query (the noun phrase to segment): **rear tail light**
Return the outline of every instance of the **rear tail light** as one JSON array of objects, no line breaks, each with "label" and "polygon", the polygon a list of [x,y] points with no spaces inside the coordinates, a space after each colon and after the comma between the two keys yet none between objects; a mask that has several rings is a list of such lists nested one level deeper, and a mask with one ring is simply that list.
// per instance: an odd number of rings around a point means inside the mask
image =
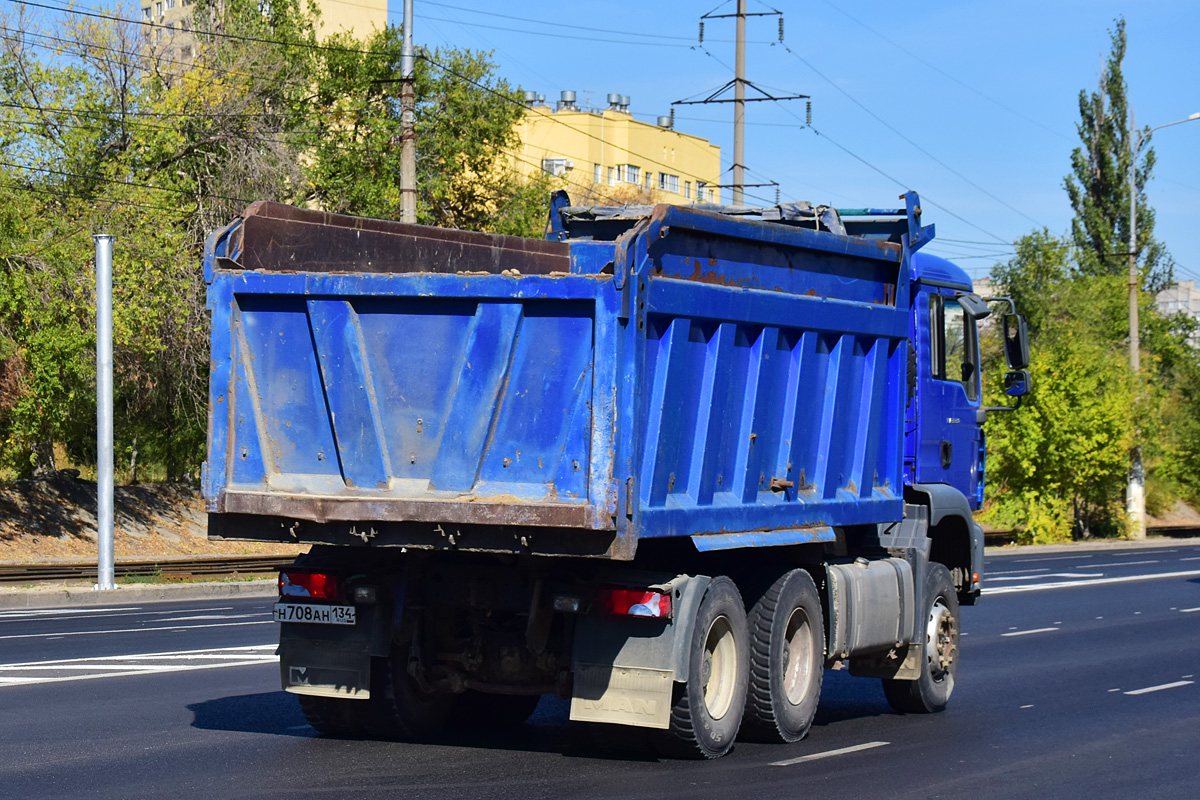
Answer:
[{"label": "rear tail light", "polygon": [[608,587],[601,589],[597,597],[597,607],[610,614],[624,616],[659,618],[669,618],[671,614],[671,596],[669,592],[663,592],[646,589],[629,589]]},{"label": "rear tail light", "polygon": [[340,597],[339,579],[334,575],[318,572],[284,570],[279,573],[279,594],[283,597],[298,597],[329,600],[334,600]]}]

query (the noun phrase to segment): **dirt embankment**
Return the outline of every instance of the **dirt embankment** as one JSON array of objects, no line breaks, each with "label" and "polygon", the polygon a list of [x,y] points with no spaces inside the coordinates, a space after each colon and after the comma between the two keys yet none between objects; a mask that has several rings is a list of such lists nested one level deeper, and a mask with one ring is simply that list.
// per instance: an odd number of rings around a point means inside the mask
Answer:
[{"label": "dirt embankment", "polygon": [[[76,479],[70,471],[62,471],[51,477],[0,483],[0,561],[38,563],[60,560],[95,559],[97,552],[97,483]],[[206,537],[206,517],[201,496],[196,489],[180,484],[149,484],[114,488],[114,548],[117,559],[216,554],[295,554],[306,548],[292,546],[239,542],[209,542]]]}]

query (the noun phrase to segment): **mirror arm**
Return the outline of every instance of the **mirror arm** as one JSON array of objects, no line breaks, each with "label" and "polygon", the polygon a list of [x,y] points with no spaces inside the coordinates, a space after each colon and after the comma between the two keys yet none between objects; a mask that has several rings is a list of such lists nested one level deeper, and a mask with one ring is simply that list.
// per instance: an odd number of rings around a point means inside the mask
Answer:
[{"label": "mirror arm", "polygon": [[1023,396],[1017,396],[1015,405],[1009,407],[1005,406],[993,407],[985,407],[984,410],[988,412],[1013,411],[1019,409],[1022,403]]},{"label": "mirror arm", "polygon": [[1016,314],[1017,312],[1014,300],[1010,297],[1006,296],[990,296],[981,298],[983,302],[987,303],[996,302],[1004,302],[1008,304],[1011,314]]}]

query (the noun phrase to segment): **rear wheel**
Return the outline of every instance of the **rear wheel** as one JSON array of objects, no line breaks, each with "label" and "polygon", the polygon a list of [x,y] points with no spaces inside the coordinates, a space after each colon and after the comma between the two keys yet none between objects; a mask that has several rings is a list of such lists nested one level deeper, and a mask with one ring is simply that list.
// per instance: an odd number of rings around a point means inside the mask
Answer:
[{"label": "rear wheel", "polygon": [[916,680],[883,679],[883,688],[888,702],[895,710],[906,713],[929,713],[941,711],[947,704],[953,691],[959,652],[959,602],[949,571],[941,563],[930,563],[926,569],[925,590],[925,613],[924,640],[912,644],[921,647],[921,674]]},{"label": "rear wheel", "polygon": [[406,671],[408,644],[402,644],[393,648],[390,658],[372,658],[372,686],[371,699],[361,704],[360,722],[365,733],[372,737],[412,740],[425,739],[442,731],[446,726],[455,707],[457,696],[449,693],[428,693],[422,690]]},{"label": "rear wheel", "polygon": [[745,706],[748,669],[748,640],[745,610],[740,594],[732,580],[722,576],[712,580],[698,608],[691,635],[689,668],[686,681],[675,686],[675,701],[670,714],[670,726],[660,748],[668,756],[716,758],[728,752],[737,736]]},{"label": "rear wheel", "polygon": [[793,570],[779,578],[755,605],[748,615],[750,642],[749,688],[743,736],[759,741],[796,742],[807,734],[817,709],[823,677],[824,637],[820,600],[812,577],[803,570]]},{"label": "rear wheel", "polygon": [[308,724],[321,733],[328,735],[353,737],[361,734],[359,711],[353,706],[366,705],[367,701],[304,695],[297,695],[300,707]]}]

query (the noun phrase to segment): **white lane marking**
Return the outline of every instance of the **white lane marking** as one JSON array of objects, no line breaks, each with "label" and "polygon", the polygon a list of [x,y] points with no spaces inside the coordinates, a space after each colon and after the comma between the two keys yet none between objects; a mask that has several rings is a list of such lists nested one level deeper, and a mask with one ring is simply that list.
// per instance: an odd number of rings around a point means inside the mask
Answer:
[{"label": "white lane marking", "polygon": [[100,607],[96,608],[47,609],[0,611],[0,619],[26,617],[58,616],[97,612],[122,612],[137,611],[139,607],[119,607],[109,608]]},{"label": "white lane marking", "polygon": [[1028,630],[1012,631],[1001,634],[1001,636],[1006,637],[1020,636],[1048,632],[1058,631],[1060,629],[1056,627],[1045,627],[1047,628],[1032,629]]},{"label": "white lane marking", "polygon": [[1200,607],[1196,607],[1194,608],[1180,609],[1180,613],[1191,613],[1200,611]]},{"label": "white lane marking", "polygon": [[136,675],[147,675],[278,663],[274,644],[202,650],[82,658],[0,665],[0,687],[91,680]]},{"label": "white lane marking", "polygon": [[1092,558],[1093,555],[1077,554],[1066,556],[1056,557],[1036,558],[1022,559],[1016,560],[1016,563],[1030,563],[1079,559],[1085,559]]},{"label": "white lane marking", "polygon": [[1094,568],[1117,567],[1136,565],[1156,564],[1161,562],[1158,560],[1144,560],[1140,561],[1116,562],[1099,564],[1093,563],[1088,565],[1089,568]]},{"label": "white lane marking", "polygon": [[1188,557],[1177,559],[1180,561],[1193,561],[1200,560],[1200,556],[1196,557]]},{"label": "white lane marking", "polygon": [[983,587],[982,594],[997,594],[1034,591],[1072,587],[1124,583],[1158,579],[1177,578],[1188,578],[1200,576],[1200,570],[1143,575],[1081,580],[1077,581],[1002,587]]},{"label": "white lane marking", "polygon": [[771,762],[770,766],[788,766],[807,762],[824,758],[852,753],[889,745],[889,742],[876,741],[839,749],[817,753],[776,762]]},{"label": "white lane marking", "polygon": [[1029,705],[1023,705],[1019,707],[1022,709],[1027,709],[1035,707],[1031,704],[1027,704]]},{"label": "white lane marking", "polygon": [[1027,572],[1024,574],[1001,577],[995,577],[991,575],[984,576],[986,580],[993,581],[1037,580],[1047,578],[1090,578],[1103,577],[1104,573],[1050,573],[1043,575],[1032,575]]},{"label": "white lane marking", "polygon": [[72,636],[95,635],[130,633],[161,632],[167,631],[174,632],[193,629],[244,626],[250,625],[277,624],[274,620],[262,620],[251,622],[215,623],[184,626],[156,627],[91,631],[82,631],[64,632],[48,634],[44,633],[36,634],[14,634],[0,636],[0,640],[16,639],[45,638],[52,636]]},{"label": "white lane marking", "polygon": [[212,614],[200,614],[188,616],[172,617],[173,618],[154,620],[158,623],[172,623],[186,621],[219,620],[226,619],[241,619],[267,616],[267,614],[260,612],[255,613],[243,614],[214,615]]},{"label": "white lane marking", "polygon": [[84,619],[135,616],[144,616],[148,617],[187,613],[198,613],[224,611],[232,611],[233,607],[222,607],[220,608],[188,609],[175,609],[168,611],[145,611],[137,608],[117,609],[112,613],[95,613],[71,614],[67,611],[59,611],[51,610],[31,612],[0,612],[0,622],[17,622],[28,621],[53,615],[54,621]]},{"label": "white lane marking", "polygon": [[989,577],[997,575],[1022,574],[1026,574],[1034,572],[1044,572],[1052,568],[1029,568],[1031,569],[1019,570],[997,571],[989,571],[985,574]]},{"label": "white lane marking", "polygon": [[1124,556],[1142,556],[1147,555],[1170,554],[1178,552],[1178,550],[1172,549],[1168,550],[1133,550],[1121,553],[1115,552],[1110,554],[1115,557]]},{"label": "white lane marking", "polygon": [[1195,682],[1191,680],[1182,680],[1165,684],[1147,687],[1141,689],[1123,692],[1125,695],[1134,696],[1170,689],[1183,687],[1184,686],[1191,685]]},{"label": "white lane marking", "polygon": [[1108,689],[1108,693],[1114,693],[1119,692],[1122,690],[1119,688]]},{"label": "white lane marking", "polygon": [[239,646],[211,649],[202,649],[175,651],[168,651],[140,654],[124,654],[109,656],[84,657],[71,659],[47,660],[32,662],[19,662],[0,664],[0,667],[20,667],[37,665],[116,661],[130,659],[199,656],[217,653],[238,653],[242,652],[251,653],[261,650],[277,648],[278,644],[271,643],[257,645]]}]

